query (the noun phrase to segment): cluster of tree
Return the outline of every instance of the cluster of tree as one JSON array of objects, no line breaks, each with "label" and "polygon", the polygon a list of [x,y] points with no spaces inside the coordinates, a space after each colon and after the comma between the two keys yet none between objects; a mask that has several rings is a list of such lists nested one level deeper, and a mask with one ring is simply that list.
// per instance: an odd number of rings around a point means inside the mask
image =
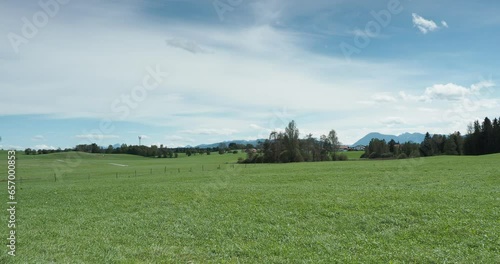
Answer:
[{"label": "cluster of tree", "polygon": [[[166,148],[162,145],[159,147],[155,145],[150,146],[138,145],[131,145],[123,144],[119,147],[115,148],[110,144],[107,149],[102,149],[100,153],[113,154],[125,154],[136,155],[146,157],[171,158],[177,158],[178,154],[171,149]],[[78,149],[77,145],[77,151],[83,151],[85,150]],[[96,144],[91,144],[94,145]],[[91,152],[94,153],[96,152]]]},{"label": "cluster of tree", "polygon": [[239,144],[232,142],[233,143],[228,143],[230,144],[226,147],[227,146],[223,143],[222,142],[219,146],[219,148],[226,149],[226,151],[232,152],[235,150],[247,149],[251,149],[255,147],[251,144]]},{"label": "cluster of tree", "polygon": [[449,135],[450,136],[436,134],[431,137],[429,133],[426,133],[425,137],[421,144],[419,149],[421,156],[426,157],[426,156],[445,155],[464,155],[463,145],[464,147],[464,141],[463,136],[458,132],[454,133]]},{"label": "cluster of tree", "polygon": [[468,133],[465,138],[463,148],[466,155],[479,155],[496,153],[500,153],[500,120],[496,118],[492,122],[489,118],[485,118],[481,125],[478,120],[476,121],[468,127]]},{"label": "cluster of tree", "polygon": [[58,148],[60,149],[36,149],[26,148],[24,151],[26,155],[37,155],[54,153],[65,152],[73,151],[73,149],[63,149],[65,150]]},{"label": "cluster of tree", "polygon": [[237,154],[238,152],[238,150],[246,149],[247,150],[252,149],[255,147],[251,144],[245,144],[247,145],[242,144],[238,144],[233,142],[228,145],[227,145],[224,143],[220,143],[218,147],[214,148],[212,148],[212,150],[217,152],[220,154],[230,153]]},{"label": "cluster of tree", "polygon": [[424,139],[421,143],[407,142],[401,144],[392,140],[388,142],[384,140],[372,139],[369,144],[365,149],[365,153],[360,157],[373,159],[380,158],[398,158],[398,159],[432,156],[439,155],[464,155],[463,146],[463,138],[458,131],[447,136],[436,134],[432,136],[427,132]]},{"label": "cluster of tree", "polygon": [[411,157],[419,157],[420,155],[419,148],[421,144],[410,142],[406,142],[402,144],[393,140],[389,141],[388,143],[384,140],[372,139],[369,144],[365,149],[365,153],[360,158],[368,158],[372,159],[381,158],[399,158],[399,159]]},{"label": "cluster of tree", "polygon": [[328,136],[324,135],[317,139],[310,134],[301,140],[299,130],[296,125],[295,121],[291,121],[286,128],[284,132],[271,132],[269,138],[259,145],[259,150],[254,149],[247,151],[247,159],[240,159],[239,163],[277,163],[300,162],[326,161],[335,160],[347,160],[347,156],[343,154],[339,155],[337,153],[340,145],[335,129],[329,132]]}]

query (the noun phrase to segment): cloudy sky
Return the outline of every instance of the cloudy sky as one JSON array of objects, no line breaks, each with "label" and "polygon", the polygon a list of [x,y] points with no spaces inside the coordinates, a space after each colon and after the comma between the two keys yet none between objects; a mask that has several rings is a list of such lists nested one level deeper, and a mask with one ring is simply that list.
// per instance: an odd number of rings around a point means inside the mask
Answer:
[{"label": "cloudy sky", "polygon": [[0,148],[28,148],[71,147],[77,144],[95,142],[101,145],[120,143],[137,144],[139,135],[143,136],[143,144],[164,144],[171,147],[216,142],[224,140],[266,138],[271,130],[284,128],[290,120],[296,120],[302,136],[311,133],[317,137],[335,128],[342,143],[350,144],[370,132],[398,134],[406,132],[439,133],[465,132],[468,123],[477,119],[499,117],[500,95],[498,87],[500,68],[500,3],[492,1],[329,0],[306,1],[296,0],[136,0],[112,1],[42,0],[38,1],[1,1],[0,6]]}]

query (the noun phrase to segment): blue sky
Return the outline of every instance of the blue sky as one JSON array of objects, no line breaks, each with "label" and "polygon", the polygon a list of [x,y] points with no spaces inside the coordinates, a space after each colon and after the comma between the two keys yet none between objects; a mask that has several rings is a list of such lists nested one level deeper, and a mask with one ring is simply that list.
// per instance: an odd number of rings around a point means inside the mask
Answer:
[{"label": "blue sky", "polygon": [[397,134],[412,132],[450,133],[457,131],[466,132],[467,124],[477,119],[499,117],[500,95],[497,83],[500,61],[500,3],[493,1],[412,1],[408,0],[360,1],[323,0],[315,1],[282,0],[260,1],[255,0],[175,1],[148,0],[110,1],[43,0],[39,1],[2,1],[0,11],[0,124],[1,148],[63,148],[93,142],[103,145],[119,143],[136,144],[140,134],[145,145],[162,144],[172,147],[216,142],[224,140],[266,138],[270,131],[284,128],[290,120],[296,120],[302,136],[311,133],[317,137],[335,128],[342,143],[350,144],[370,132]]}]

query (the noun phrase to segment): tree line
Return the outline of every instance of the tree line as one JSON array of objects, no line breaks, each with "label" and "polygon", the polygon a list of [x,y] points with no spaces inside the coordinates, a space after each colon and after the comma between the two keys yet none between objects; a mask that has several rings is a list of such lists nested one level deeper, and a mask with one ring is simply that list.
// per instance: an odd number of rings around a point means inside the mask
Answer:
[{"label": "tree line", "polygon": [[500,153],[500,120],[496,117],[492,122],[487,116],[481,124],[477,119],[473,124],[468,126],[468,130],[467,135],[463,136],[458,131],[449,135],[441,135],[437,134],[431,135],[427,132],[424,139],[421,143],[406,142],[402,144],[393,140],[387,142],[384,140],[372,139],[369,144],[365,149],[365,153],[360,157],[365,158],[405,158],[424,157],[440,155],[482,155],[487,154]]},{"label": "tree line", "polygon": [[[131,145],[123,144],[117,147],[110,145],[106,148],[99,146],[95,143],[90,144],[79,144],[73,148],[59,149],[55,150],[39,149],[34,149],[28,148],[24,151],[26,155],[37,155],[64,152],[76,151],[89,153],[110,154],[125,154],[136,155],[145,157],[160,158],[177,158],[180,153],[184,153],[188,156],[205,154],[209,155],[213,152],[218,152],[219,154],[232,153],[237,152],[236,148],[240,147],[244,148],[249,146],[236,144],[229,144],[229,146],[222,144],[220,146],[211,148],[186,147],[172,148],[168,148],[163,145],[158,146],[154,145],[150,146],[138,145]],[[253,148],[255,146],[249,145]]]},{"label": "tree line", "polygon": [[375,159],[380,158],[396,158],[400,159],[432,156],[439,155],[464,155],[463,146],[463,138],[460,134],[460,132],[456,132],[447,136],[438,134],[431,135],[427,132],[424,139],[421,143],[408,142],[400,143],[393,140],[387,142],[384,140],[372,139],[369,144],[365,149],[365,153],[360,157],[363,158]]},{"label": "tree line", "polygon": [[472,124],[468,126],[468,133],[465,139],[463,147],[466,155],[480,155],[487,154],[500,153],[500,118],[495,118],[492,122],[487,116],[481,124],[477,120]]}]

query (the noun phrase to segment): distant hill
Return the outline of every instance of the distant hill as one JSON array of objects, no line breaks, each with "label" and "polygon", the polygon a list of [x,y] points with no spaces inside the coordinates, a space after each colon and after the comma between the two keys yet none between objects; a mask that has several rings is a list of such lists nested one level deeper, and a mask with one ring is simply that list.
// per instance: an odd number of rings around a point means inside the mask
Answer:
[{"label": "distant hill", "polygon": [[424,140],[425,136],[425,134],[419,133],[405,133],[398,136],[392,135],[387,135],[375,132],[372,132],[363,137],[353,144],[350,146],[364,145],[364,146],[368,145],[371,140],[371,139],[376,138],[388,142],[392,139],[393,139],[397,142],[403,143],[405,142],[409,142],[420,143]]},{"label": "distant hill", "polygon": [[210,144],[204,144],[198,145],[195,147],[202,148],[212,148],[217,147],[221,144],[225,144],[227,146],[231,143],[241,144],[245,145],[250,144],[256,147],[259,141],[263,142],[266,140],[264,139],[258,139],[256,140],[234,140],[221,142]]}]

